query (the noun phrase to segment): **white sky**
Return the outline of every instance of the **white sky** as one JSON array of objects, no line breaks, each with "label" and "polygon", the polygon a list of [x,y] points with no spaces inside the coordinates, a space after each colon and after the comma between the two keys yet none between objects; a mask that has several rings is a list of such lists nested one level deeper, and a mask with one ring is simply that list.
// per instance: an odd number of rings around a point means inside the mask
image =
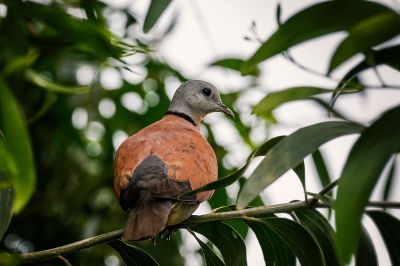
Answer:
[{"label": "white sky", "polygon": [[[239,57],[246,59],[259,47],[258,43],[244,40],[244,35],[250,35],[249,27],[252,21],[256,22],[258,34],[264,40],[276,30],[275,13],[277,1],[251,0],[222,0],[218,1],[208,0],[174,0],[153,30],[146,37],[162,32],[171,20],[172,16],[178,14],[178,20],[174,31],[165,38],[157,49],[156,56],[170,64],[190,78],[206,80],[213,83],[223,91],[233,91],[247,86],[249,79],[229,71],[207,67],[210,62],[227,57]],[[259,87],[247,93],[242,102],[254,104],[269,92],[293,86],[308,85],[334,88],[335,82],[304,72],[279,55],[260,65],[262,72]],[[373,118],[385,109],[399,104],[400,92],[395,90],[371,90],[364,95],[341,97],[335,106],[353,119],[369,124]],[[326,113],[306,101],[286,104],[274,112],[283,125],[271,127],[270,136],[289,134],[300,127],[327,120]],[[299,45],[291,50],[296,59],[311,68],[324,73],[335,47],[346,34],[338,33]],[[301,186],[292,174],[288,173],[265,190],[263,194],[269,203],[280,203],[303,198]],[[217,140],[223,141],[233,153],[228,161],[240,165],[246,157],[242,144],[238,143],[233,124],[221,123],[220,115],[212,115],[206,120],[213,125]],[[333,178],[338,178],[350,148],[356,137],[348,136],[330,142],[321,148],[329,163],[329,169]],[[262,253],[252,232],[247,240],[248,265],[264,265]],[[120,8],[128,7],[143,18],[149,4],[149,0],[113,0],[110,4]],[[287,1],[282,1],[282,17],[283,21],[301,9],[318,1]],[[389,265],[390,262],[382,241],[370,221],[366,221],[369,231],[373,230],[372,237],[379,248],[379,265]],[[182,250],[187,260],[187,265],[194,265],[196,256],[193,252],[197,247],[197,242],[189,235]],[[248,105],[244,110],[243,118],[250,123],[259,127],[254,136],[255,140],[262,141],[264,137],[263,123],[258,122],[250,114],[251,110]],[[388,84],[400,84],[400,74],[386,67],[379,67],[380,72]],[[308,174],[307,185],[309,190],[317,192],[319,188],[310,160],[306,160],[306,167],[312,174]],[[339,79],[360,56],[356,56],[351,64],[345,65],[333,74]],[[376,77],[370,72],[362,75],[367,84],[378,84]],[[399,169],[396,183],[391,191],[400,191]],[[400,4],[390,0],[384,2],[399,9]],[[400,194],[396,193],[391,199],[400,201]],[[207,208],[203,206],[199,212],[208,212]],[[381,191],[383,184],[379,184],[377,192]],[[176,88],[177,84],[172,82],[172,88]],[[234,185],[230,192],[237,191]],[[374,193],[374,199],[380,193]],[[400,212],[393,212],[399,217]]]}]

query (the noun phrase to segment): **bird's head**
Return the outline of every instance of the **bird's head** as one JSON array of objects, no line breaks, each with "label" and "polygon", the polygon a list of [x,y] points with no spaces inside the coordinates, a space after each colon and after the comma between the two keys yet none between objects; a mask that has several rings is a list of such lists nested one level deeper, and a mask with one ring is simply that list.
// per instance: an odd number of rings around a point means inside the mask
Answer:
[{"label": "bird's head", "polygon": [[191,117],[194,121],[197,126],[200,123],[203,117],[210,113],[215,112],[222,112],[234,118],[233,112],[225,105],[222,102],[219,92],[215,86],[207,82],[199,80],[192,80],[186,82],[179,87],[175,93],[173,97],[168,111],[173,112],[177,112],[182,113]]}]

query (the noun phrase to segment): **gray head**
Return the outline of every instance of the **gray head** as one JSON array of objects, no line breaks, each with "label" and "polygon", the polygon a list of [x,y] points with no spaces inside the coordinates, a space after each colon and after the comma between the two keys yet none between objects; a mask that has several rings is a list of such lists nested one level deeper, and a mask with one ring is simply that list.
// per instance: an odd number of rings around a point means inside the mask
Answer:
[{"label": "gray head", "polygon": [[198,80],[192,80],[186,82],[179,87],[175,93],[173,97],[168,111],[173,112],[177,112],[185,114],[192,118],[196,125],[200,123],[203,117],[208,114],[214,112],[222,112],[229,115],[233,117],[234,115],[232,111],[222,103],[220,95],[216,87],[209,83],[204,81]]}]

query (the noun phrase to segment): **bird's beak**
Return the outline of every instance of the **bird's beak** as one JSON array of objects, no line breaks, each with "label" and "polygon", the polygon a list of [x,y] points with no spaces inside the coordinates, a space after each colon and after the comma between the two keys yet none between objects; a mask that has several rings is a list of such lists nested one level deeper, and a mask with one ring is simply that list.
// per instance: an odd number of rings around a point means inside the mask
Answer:
[{"label": "bird's beak", "polygon": [[222,112],[232,117],[233,118],[235,117],[234,113],[225,105],[221,102],[220,102],[218,103],[217,104],[217,109],[216,111]]}]

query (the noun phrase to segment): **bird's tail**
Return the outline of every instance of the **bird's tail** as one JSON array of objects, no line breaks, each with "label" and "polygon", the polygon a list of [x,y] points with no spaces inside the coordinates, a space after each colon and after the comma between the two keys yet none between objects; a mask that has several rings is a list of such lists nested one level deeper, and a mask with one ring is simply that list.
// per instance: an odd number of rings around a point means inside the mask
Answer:
[{"label": "bird's tail", "polygon": [[141,204],[138,204],[133,208],[129,211],[129,217],[123,233],[122,239],[125,241],[132,241],[153,238],[165,229],[169,215],[173,205],[172,201],[168,200],[161,199],[157,199],[152,196],[150,192],[146,191],[141,191]]}]

